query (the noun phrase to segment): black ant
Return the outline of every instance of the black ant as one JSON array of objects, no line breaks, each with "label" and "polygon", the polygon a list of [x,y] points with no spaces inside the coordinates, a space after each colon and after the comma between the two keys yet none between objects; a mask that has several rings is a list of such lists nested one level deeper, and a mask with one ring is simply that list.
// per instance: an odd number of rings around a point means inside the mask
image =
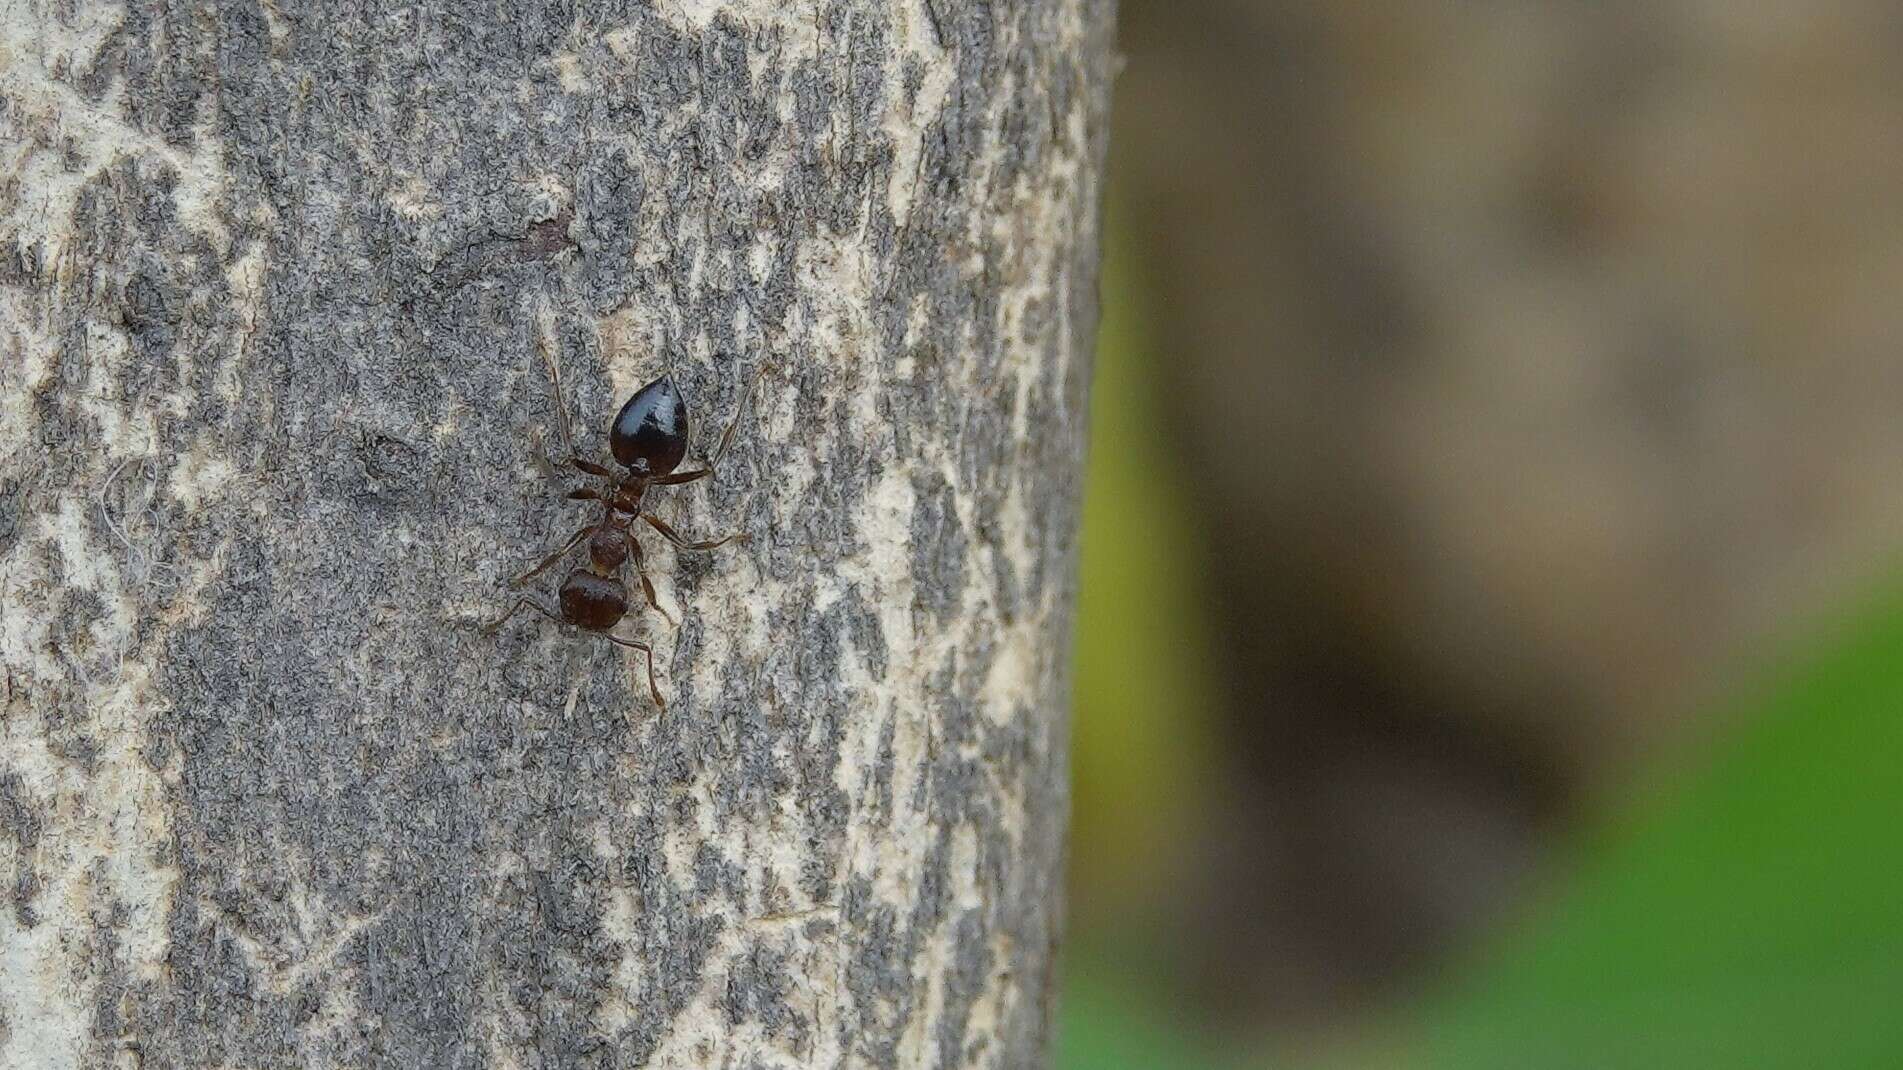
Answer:
[{"label": "black ant", "polygon": [[673,621],[657,601],[632,524],[638,517],[680,550],[709,551],[743,535],[689,542],[664,520],[642,509],[648,487],[687,484],[713,475],[730,444],[758,375],[743,391],[738,408],[705,467],[675,472],[686,456],[689,434],[689,414],[670,372],[642,387],[623,405],[610,427],[609,446],[620,470],[582,456],[575,448],[559,374],[554,360],[544,346],[542,354],[554,391],[560,432],[568,466],[605,481],[606,487],[585,487],[567,492],[568,499],[601,501],[604,507],[600,519],[577,530],[558,550],[509,582],[513,589],[555,565],[587,538],[588,562],[569,573],[559,588],[559,614],[531,598],[520,596],[508,612],[486,627],[493,633],[526,606],[551,620],[582,628],[646,656],[651,693],[658,707],[666,707],[654,677],[653,652],[648,644],[611,634],[628,609],[628,591],[619,574],[631,558],[648,606]]}]

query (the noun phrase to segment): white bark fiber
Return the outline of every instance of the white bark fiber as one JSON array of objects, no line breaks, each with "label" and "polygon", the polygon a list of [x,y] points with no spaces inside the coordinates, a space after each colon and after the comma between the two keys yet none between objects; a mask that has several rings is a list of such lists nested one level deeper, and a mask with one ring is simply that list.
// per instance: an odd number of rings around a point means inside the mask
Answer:
[{"label": "white bark fiber", "polygon": [[[1050,1030],[1066,808],[1066,677],[1110,55],[1109,0],[676,0],[596,4],[113,3],[0,0],[0,1031],[0,1067],[1024,1067],[1042,1064]],[[533,465],[533,430],[554,428],[540,346],[560,362],[583,447],[598,452],[618,400],[671,365],[696,414],[693,458],[705,457],[757,369],[767,369],[718,479],[655,494],[658,510],[695,538],[744,530],[749,541],[697,556],[644,540],[672,625],[644,610],[629,630],[656,643],[665,711],[649,702],[640,656],[525,615],[493,637],[478,627],[509,604],[503,582],[599,509],[562,500]]]}]

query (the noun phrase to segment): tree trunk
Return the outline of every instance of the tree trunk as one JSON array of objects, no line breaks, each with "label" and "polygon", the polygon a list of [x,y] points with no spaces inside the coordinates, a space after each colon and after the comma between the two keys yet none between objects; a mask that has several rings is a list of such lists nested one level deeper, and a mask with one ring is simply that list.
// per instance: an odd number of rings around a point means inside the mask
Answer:
[{"label": "tree trunk", "polygon": [[[131,4],[0,1],[0,669],[0,1067],[1037,1066],[1050,1032],[1066,800],[1066,674],[1109,63],[1110,0],[742,0],[570,5]],[[749,535],[710,554],[676,553],[644,526],[648,565],[678,626],[643,608],[623,628],[654,645],[665,710],[650,700],[641,656],[526,612],[486,635],[513,597],[504,582],[602,509],[563,498],[534,465],[534,430],[556,427],[543,349],[561,369],[582,450],[599,454],[618,401],[671,366],[696,418],[688,467],[705,457],[764,368],[717,478],[649,495],[686,536]],[[565,568],[530,584],[545,603]]]}]

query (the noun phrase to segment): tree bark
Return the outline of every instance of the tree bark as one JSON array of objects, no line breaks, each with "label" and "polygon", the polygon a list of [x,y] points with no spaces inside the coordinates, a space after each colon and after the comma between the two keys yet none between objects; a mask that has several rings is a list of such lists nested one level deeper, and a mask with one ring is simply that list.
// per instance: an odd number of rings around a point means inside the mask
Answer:
[{"label": "tree bark", "polygon": [[[659,0],[651,4],[130,4],[0,1],[0,670],[0,1067],[1032,1066],[1050,1034],[1066,801],[1066,669],[1087,379],[1096,310],[1097,203],[1110,57],[1110,0]],[[652,493],[658,510],[691,538],[745,531],[748,542],[679,556],[649,532],[647,558],[678,628],[644,610],[629,631],[655,644],[665,711],[649,700],[641,656],[524,613],[496,636],[478,627],[508,606],[507,578],[596,515],[538,474],[532,430],[555,427],[543,347],[562,369],[583,450],[598,452],[619,399],[671,366],[695,414],[693,459],[705,457],[757,371],[766,369],[715,480]]]}]

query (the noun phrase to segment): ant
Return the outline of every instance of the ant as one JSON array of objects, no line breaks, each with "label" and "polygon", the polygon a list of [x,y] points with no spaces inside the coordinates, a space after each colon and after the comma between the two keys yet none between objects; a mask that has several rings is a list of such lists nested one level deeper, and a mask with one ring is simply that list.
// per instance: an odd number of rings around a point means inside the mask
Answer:
[{"label": "ant", "polygon": [[648,606],[674,622],[659,604],[632,527],[638,517],[680,550],[707,551],[745,536],[741,533],[707,541],[688,541],[667,522],[642,508],[649,487],[687,484],[713,475],[732,440],[749,395],[766,368],[743,390],[738,409],[705,467],[676,472],[688,452],[689,413],[669,371],[641,388],[622,406],[610,427],[609,446],[619,470],[581,455],[575,448],[559,372],[545,345],[541,354],[553,387],[566,465],[603,481],[605,485],[570,490],[567,499],[603,502],[600,520],[580,527],[558,550],[509,582],[514,589],[560,562],[586,539],[588,562],[568,574],[559,587],[559,613],[528,597],[519,597],[508,612],[485,628],[493,634],[525,606],[554,621],[589,630],[618,645],[639,651],[646,657],[650,690],[658,707],[666,708],[654,675],[651,645],[611,633],[628,610],[629,596],[620,571],[631,559]]}]

